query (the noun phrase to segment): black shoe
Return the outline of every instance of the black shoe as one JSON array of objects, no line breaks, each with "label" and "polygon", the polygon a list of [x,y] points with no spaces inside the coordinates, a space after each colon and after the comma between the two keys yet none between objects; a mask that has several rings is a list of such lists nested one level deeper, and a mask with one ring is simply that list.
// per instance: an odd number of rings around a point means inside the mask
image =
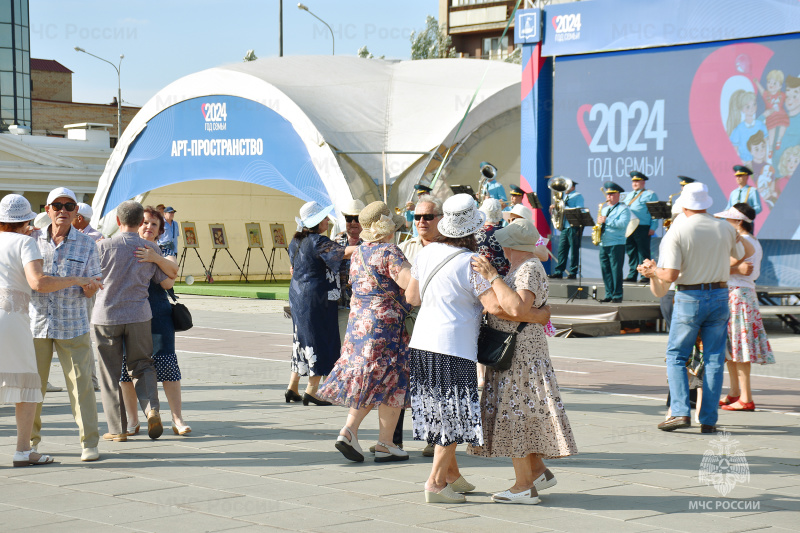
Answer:
[{"label": "black shoe", "polygon": [[623,279],[623,282],[635,282],[637,281],[637,277],[628,277]]},{"label": "black shoe", "polygon": [[308,406],[310,402],[318,406],[329,406],[333,404],[327,401],[321,400],[307,393],[303,393],[302,402],[304,406]]},{"label": "black shoe", "polygon": [[622,298],[613,298],[612,300],[611,298],[611,303],[622,303]]},{"label": "black shoe", "polygon": [[599,300],[600,303],[608,303],[612,301],[612,298],[609,297]]},{"label": "black shoe", "polygon": [[691,426],[691,421],[689,416],[682,416],[678,417],[671,417],[657,425],[659,430],[666,431],[670,431]]},{"label": "black shoe", "polygon": [[558,274],[554,273],[549,275],[548,274],[548,278],[553,279],[562,279],[563,274],[559,273]]},{"label": "black shoe", "polygon": [[567,279],[575,279],[578,277],[574,274],[569,274],[567,277]]},{"label": "black shoe", "polygon": [[303,401],[303,397],[289,388],[285,393],[285,397],[286,403],[297,402]]},{"label": "black shoe", "polygon": [[649,278],[646,278],[646,277],[639,280],[640,283],[649,283]]},{"label": "black shoe", "polygon": [[717,433],[717,428],[713,425],[711,425],[701,424],[701,433],[711,433],[709,434]]}]

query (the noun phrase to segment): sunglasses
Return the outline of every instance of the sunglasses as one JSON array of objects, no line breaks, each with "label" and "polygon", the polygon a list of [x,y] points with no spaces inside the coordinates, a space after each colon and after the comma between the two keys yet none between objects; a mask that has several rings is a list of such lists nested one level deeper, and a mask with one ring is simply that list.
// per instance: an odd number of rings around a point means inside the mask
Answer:
[{"label": "sunglasses", "polygon": [[347,223],[358,222],[359,220],[358,216],[356,215],[345,215],[344,217]]},{"label": "sunglasses", "polygon": [[78,204],[72,202],[62,203],[58,202],[54,202],[49,205],[56,211],[60,211],[63,207],[66,211],[71,212],[75,210]]},{"label": "sunglasses", "polygon": [[415,214],[414,217],[414,221],[418,221],[423,219],[427,221],[432,221],[436,217],[440,215],[432,214]]}]

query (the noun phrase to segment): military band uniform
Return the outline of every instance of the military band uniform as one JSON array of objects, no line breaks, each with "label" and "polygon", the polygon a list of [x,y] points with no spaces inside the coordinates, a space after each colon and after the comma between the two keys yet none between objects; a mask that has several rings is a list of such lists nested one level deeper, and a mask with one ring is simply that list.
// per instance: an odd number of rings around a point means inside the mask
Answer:
[{"label": "military band uniform", "polygon": [[756,214],[760,213],[762,210],[762,206],[760,196],[756,187],[746,185],[743,187],[738,187],[731,192],[728,202],[726,206],[726,210],[731,209],[734,204],[739,203],[747,203],[755,210]]},{"label": "military band uniform", "polygon": [[[580,257],[580,246],[582,235],[582,228],[572,226],[564,217],[563,228],[560,235],[559,244],[557,255],[557,263],[553,273],[554,277],[561,277],[567,269],[567,262],[570,255],[572,259],[568,271],[568,275],[573,278],[577,276]],[[583,196],[577,192],[574,192],[565,194],[564,201],[564,209],[580,208],[584,207],[584,203]]]},{"label": "military band uniform", "polygon": [[629,258],[629,269],[626,281],[636,281],[638,273],[636,269],[644,260],[651,258],[650,241],[650,231],[656,231],[658,224],[658,219],[653,219],[648,210],[646,203],[658,201],[657,194],[653,191],[644,189],[639,191],[631,191],[624,200],[633,215],[639,219],[639,224],[632,234],[626,240],[625,251]]},{"label": "military band uniform", "polygon": [[620,202],[613,206],[606,205],[601,211],[601,215],[607,217],[603,227],[599,253],[601,270],[605,287],[605,297],[621,301],[623,292],[622,277],[626,238],[625,233],[631,216],[630,209],[624,203]]},{"label": "military band uniform", "polygon": [[487,182],[483,187],[483,196],[500,200],[507,201],[505,189],[502,184],[498,183],[495,179]]}]

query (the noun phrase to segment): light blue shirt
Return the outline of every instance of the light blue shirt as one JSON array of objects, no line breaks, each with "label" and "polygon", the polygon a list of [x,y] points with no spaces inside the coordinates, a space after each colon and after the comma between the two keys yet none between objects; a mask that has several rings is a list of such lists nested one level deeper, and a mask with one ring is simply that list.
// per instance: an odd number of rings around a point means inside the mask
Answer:
[{"label": "light blue shirt", "polygon": [[[576,192],[566,193],[564,201],[565,209],[580,208],[584,207],[584,201],[581,193]],[[570,225],[565,216],[563,228],[566,230]]]},{"label": "light blue shirt", "polygon": [[757,188],[747,185],[745,187],[737,188],[730,194],[728,202],[726,206],[726,210],[732,208],[733,204],[746,202],[755,210],[756,214],[760,213],[762,209],[761,201]]},{"label": "light blue shirt", "polygon": [[483,194],[498,200],[507,201],[507,198],[505,190],[502,184],[498,183],[495,179],[486,183],[483,188]]},{"label": "light blue shirt", "polygon": [[600,214],[607,217],[604,226],[600,246],[605,246],[624,245],[626,242],[626,230],[631,217],[630,209],[620,201],[616,206],[604,206]]},{"label": "light blue shirt", "polygon": [[631,211],[640,221],[639,226],[649,225],[651,230],[655,231],[658,226],[658,220],[652,218],[646,205],[647,202],[653,202],[658,201],[657,195],[654,191],[646,190],[640,191],[632,191],[625,196],[624,203],[629,207]]},{"label": "light blue shirt", "polygon": [[165,253],[165,255],[177,255],[177,247],[179,231],[179,223],[174,220],[170,223],[165,220],[164,229],[164,233],[158,238],[157,243],[163,249],[172,253]]}]

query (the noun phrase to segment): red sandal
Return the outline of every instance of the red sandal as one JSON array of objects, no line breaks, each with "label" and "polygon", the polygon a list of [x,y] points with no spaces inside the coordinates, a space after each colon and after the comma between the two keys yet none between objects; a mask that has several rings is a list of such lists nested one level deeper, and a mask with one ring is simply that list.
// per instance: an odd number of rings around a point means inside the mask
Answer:
[{"label": "red sandal", "polygon": [[722,406],[722,409],[728,411],[755,411],[755,406],[754,402],[750,402],[742,403],[737,401],[737,402]]},{"label": "red sandal", "polygon": [[739,396],[733,397],[726,395],[725,399],[719,401],[719,405],[720,407],[724,406],[729,405],[738,401],[739,400]]}]

